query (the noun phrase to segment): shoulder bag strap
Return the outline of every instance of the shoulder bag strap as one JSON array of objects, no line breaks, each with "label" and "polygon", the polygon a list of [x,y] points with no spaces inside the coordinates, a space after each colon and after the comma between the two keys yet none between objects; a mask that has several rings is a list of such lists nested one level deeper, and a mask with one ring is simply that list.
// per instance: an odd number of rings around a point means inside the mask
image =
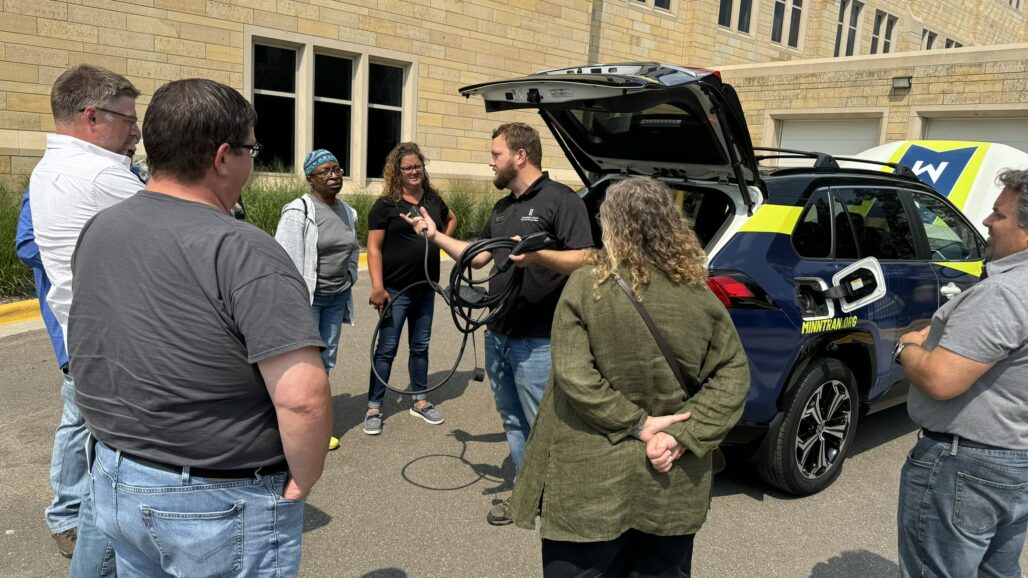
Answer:
[{"label": "shoulder bag strap", "polygon": [[656,326],[652,318],[646,310],[633,294],[631,289],[618,273],[614,272],[613,277],[617,283],[635,307],[646,324],[658,346],[682,388],[689,392],[690,397],[695,395],[698,391],[698,388],[690,387],[682,374],[680,369],[671,351],[669,346]]}]

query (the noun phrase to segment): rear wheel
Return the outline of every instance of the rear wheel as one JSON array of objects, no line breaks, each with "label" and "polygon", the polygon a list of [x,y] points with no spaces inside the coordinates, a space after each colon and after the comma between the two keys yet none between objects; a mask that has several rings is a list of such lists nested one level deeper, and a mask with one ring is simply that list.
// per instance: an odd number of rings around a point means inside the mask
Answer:
[{"label": "rear wheel", "polygon": [[858,419],[859,397],[853,374],[846,365],[834,358],[821,358],[811,362],[798,377],[786,401],[784,420],[777,439],[773,441],[774,453],[770,465],[760,466],[760,474],[769,484],[795,495],[807,495],[819,492],[830,485],[839,474],[850,447]]}]

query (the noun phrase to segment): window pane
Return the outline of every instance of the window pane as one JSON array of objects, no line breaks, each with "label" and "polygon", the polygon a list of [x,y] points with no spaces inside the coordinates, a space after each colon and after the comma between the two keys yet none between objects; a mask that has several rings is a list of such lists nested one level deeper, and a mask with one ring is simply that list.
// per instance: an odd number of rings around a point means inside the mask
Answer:
[{"label": "window pane", "polygon": [[368,110],[367,162],[366,171],[369,178],[382,178],[383,169],[386,156],[400,141],[400,131],[402,114],[398,111],[385,110],[372,108]]},{"label": "window pane", "polygon": [[291,93],[295,93],[296,63],[296,50],[260,45],[254,45],[254,88]]},{"label": "window pane", "polygon": [[961,261],[982,259],[978,243],[973,232],[953,210],[940,200],[924,193],[913,193],[914,202],[929,243],[930,259],[934,261]]},{"label": "window pane", "polygon": [[837,28],[834,50],[834,56],[840,56],[841,52],[840,53],[841,44],[845,23],[845,15],[848,4],[848,0],[841,0]]},{"label": "window pane", "polygon": [[320,54],[316,54],[315,59],[315,73],[314,96],[324,97],[350,101],[352,97],[352,60]]},{"label": "window pane", "polygon": [[792,47],[798,47],[798,41],[802,12],[802,0],[793,0],[793,5],[790,23],[790,29],[788,45]]},{"label": "window pane", "polygon": [[784,0],[777,0],[774,6],[771,39],[774,42],[781,42],[784,17],[784,9],[785,7]]},{"label": "window pane", "polygon": [[831,210],[829,204],[827,192],[823,191],[818,193],[801,217],[792,234],[792,240],[794,247],[799,255],[806,258],[826,258],[830,256],[832,247],[831,238]]},{"label": "window pane", "polygon": [[850,14],[849,28],[846,51],[846,55],[849,56],[853,55],[857,44],[857,38],[856,36],[863,4],[854,0]]},{"label": "window pane", "polygon": [[369,71],[369,103],[396,106],[402,106],[403,68],[371,63]]},{"label": "window pane", "polygon": [[265,146],[257,161],[259,170],[270,170],[278,172],[292,172],[294,153],[295,115],[295,100],[292,98],[255,94],[253,102],[258,118],[255,132],[256,140]]},{"label": "window pane", "polygon": [[752,0],[740,0],[740,10],[739,15],[738,30],[744,32],[749,32],[750,26],[752,7]]},{"label": "window pane", "polygon": [[670,10],[670,0],[655,0],[654,3],[655,7]]},{"label": "window pane", "polygon": [[346,176],[351,176],[350,163],[351,107],[347,105],[323,102],[314,102],[313,130],[313,149],[325,148],[335,155]]},{"label": "window pane", "polygon": [[916,258],[913,238],[905,210],[897,192],[893,190],[873,189],[839,189],[839,197],[846,206],[851,226],[857,240],[860,257],[874,257],[885,260],[912,260]]},{"label": "window pane", "polygon": [[719,25],[727,27],[731,26],[732,6],[732,0],[720,0],[718,22]]}]

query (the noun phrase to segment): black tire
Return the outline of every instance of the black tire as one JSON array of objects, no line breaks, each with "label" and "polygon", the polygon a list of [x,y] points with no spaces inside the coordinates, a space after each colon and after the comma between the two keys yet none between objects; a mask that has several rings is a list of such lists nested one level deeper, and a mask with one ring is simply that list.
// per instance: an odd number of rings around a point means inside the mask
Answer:
[{"label": "black tire", "polygon": [[758,470],[763,479],[773,486],[791,494],[802,496],[817,493],[829,486],[838,476],[850,448],[858,421],[860,402],[854,376],[845,364],[835,358],[820,358],[811,362],[796,379],[794,386],[786,399],[783,423],[776,439],[770,441],[774,450],[770,465],[761,465]]}]

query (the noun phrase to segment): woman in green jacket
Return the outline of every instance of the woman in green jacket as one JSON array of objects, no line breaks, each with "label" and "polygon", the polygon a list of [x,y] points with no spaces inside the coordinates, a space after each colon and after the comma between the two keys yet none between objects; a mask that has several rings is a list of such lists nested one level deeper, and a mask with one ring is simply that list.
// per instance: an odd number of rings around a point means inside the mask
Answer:
[{"label": "woman in green jacket", "polygon": [[[651,178],[631,178],[610,187],[599,213],[604,248],[591,254],[587,265],[570,276],[555,314],[552,332],[553,370],[516,482],[511,504],[514,521],[520,527],[533,528],[535,517],[541,516],[542,557],[545,577],[594,576],[689,576],[693,537],[704,522],[710,501],[712,452],[740,418],[749,383],[748,362],[728,312],[706,287],[705,253],[680,210],[673,205],[667,186]],[[655,321],[684,377],[696,394],[692,396],[681,386],[638,311],[614,279],[619,273]]]}]

